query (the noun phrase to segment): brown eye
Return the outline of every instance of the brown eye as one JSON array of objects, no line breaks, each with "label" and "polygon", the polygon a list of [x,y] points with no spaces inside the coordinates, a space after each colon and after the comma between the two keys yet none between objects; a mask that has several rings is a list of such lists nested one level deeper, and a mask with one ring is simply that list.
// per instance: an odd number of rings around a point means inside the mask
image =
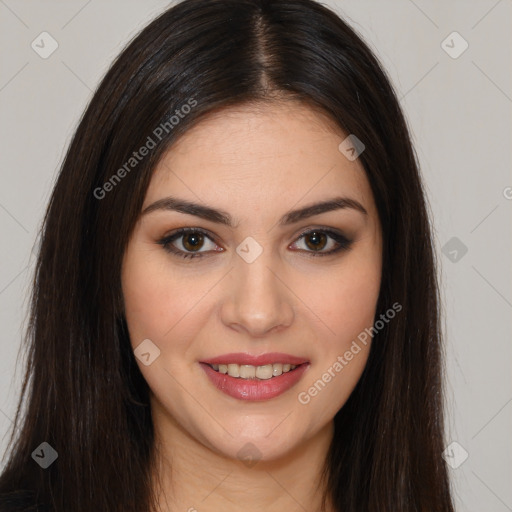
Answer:
[{"label": "brown eye", "polygon": [[324,248],[327,242],[327,236],[323,232],[319,231],[312,231],[305,235],[305,241],[307,246],[314,251],[321,250]]},{"label": "brown eye", "polygon": [[204,242],[204,237],[201,233],[197,232],[188,233],[183,235],[183,239],[182,243],[184,248],[190,251],[194,251],[201,248]]},{"label": "brown eye", "polygon": [[340,251],[350,249],[353,240],[350,240],[342,234],[329,229],[314,229],[302,233],[294,245],[298,245],[302,244],[306,247],[297,247],[308,256],[327,256],[332,255]]},{"label": "brown eye", "polygon": [[[215,243],[210,235],[198,228],[182,228],[158,241],[158,242],[168,252],[184,258],[202,258],[207,256],[206,252],[223,252]],[[206,251],[201,249],[212,249]]]},{"label": "brown eye", "polygon": [[[225,252],[214,241],[211,235],[204,231],[198,228],[182,228],[158,241],[159,244],[168,252],[183,258],[203,258],[217,252]],[[301,243],[306,247],[298,248],[308,256],[327,256],[332,255],[342,250],[349,250],[352,244],[352,240],[350,240],[340,233],[327,229],[315,229],[303,233],[293,245]],[[212,244],[209,251],[208,243]]]}]

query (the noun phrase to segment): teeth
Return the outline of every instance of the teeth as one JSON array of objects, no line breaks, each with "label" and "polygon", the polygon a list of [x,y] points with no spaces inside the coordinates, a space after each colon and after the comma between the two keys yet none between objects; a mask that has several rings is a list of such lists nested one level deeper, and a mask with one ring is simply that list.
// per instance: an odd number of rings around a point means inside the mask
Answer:
[{"label": "teeth", "polygon": [[255,375],[257,378],[266,380],[272,378],[273,376],[273,366],[274,365],[270,364],[268,365],[260,366],[256,367],[255,371]]},{"label": "teeth", "polygon": [[230,364],[215,364],[209,365],[215,370],[223,374],[227,374],[232,377],[246,379],[252,379],[256,378],[262,380],[267,380],[281,375],[295,369],[297,365],[276,363],[261,366]]},{"label": "teeth", "polygon": [[273,367],[273,377],[281,375],[283,372],[283,364],[279,363],[277,363],[272,365]]},{"label": "teeth", "polygon": [[240,377],[240,366],[236,364],[231,364],[227,365],[227,373],[231,376],[236,377]]}]

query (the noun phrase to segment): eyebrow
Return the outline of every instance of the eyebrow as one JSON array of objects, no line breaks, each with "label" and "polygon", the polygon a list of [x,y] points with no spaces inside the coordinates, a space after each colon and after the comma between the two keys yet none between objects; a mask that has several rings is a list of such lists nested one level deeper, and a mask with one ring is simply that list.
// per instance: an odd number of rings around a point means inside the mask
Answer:
[{"label": "eyebrow", "polygon": [[[206,206],[186,200],[170,196],[160,199],[146,207],[143,211],[141,215],[146,215],[157,210],[174,211],[196,216],[209,221],[225,225],[232,228],[236,227],[230,214],[223,210]],[[279,224],[281,227],[293,224],[313,216],[332,211],[343,209],[351,209],[357,211],[366,216],[368,215],[367,211],[361,203],[354,199],[346,197],[336,197],[320,202],[314,203],[298,209],[290,211],[281,217]]]}]

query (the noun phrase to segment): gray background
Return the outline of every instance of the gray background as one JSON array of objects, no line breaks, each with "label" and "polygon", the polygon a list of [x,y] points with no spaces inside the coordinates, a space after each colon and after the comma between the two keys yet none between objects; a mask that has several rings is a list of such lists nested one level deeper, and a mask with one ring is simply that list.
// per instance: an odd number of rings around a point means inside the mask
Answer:
[{"label": "gray background", "polygon": [[[412,131],[434,217],[445,314],[448,424],[447,445],[456,440],[446,454],[456,468],[450,469],[458,511],[512,511],[511,466],[512,455],[511,317],[512,307],[511,270],[512,220],[511,131],[511,0],[483,0],[438,2],[422,0],[366,1],[326,1],[363,36],[383,62],[397,90]],[[33,246],[56,173],[77,122],[96,85],[125,42],[169,4],[163,1],[56,1],[0,0],[1,73],[0,78],[1,147],[0,206],[1,265],[0,270],[0,391],[0,450],[5,449],[23,374],[23,353],[17,359],[26,318],[28,293],[33,267]],[[46,59],[41,58],[30,45],[45,30],[58,42],[58,49]],[[456,30],[470,46],[455,59],[444,50],[459,52],[462,42],[449,35]],[[463,449],[470,455],[463,463]]]}]

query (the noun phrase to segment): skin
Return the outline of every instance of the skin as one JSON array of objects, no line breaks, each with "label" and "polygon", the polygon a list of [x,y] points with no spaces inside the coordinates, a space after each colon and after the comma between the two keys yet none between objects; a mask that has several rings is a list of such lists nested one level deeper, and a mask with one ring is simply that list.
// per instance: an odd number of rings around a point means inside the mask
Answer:
[{"label": "skin", "polygon": [[[159,163],[153,175],[142,209],[170,195],[224,210],[234,218],[235,229],[180,212],[159,210],[140,216],[123,259],[122,280],[126,316],[133,349],[149,338],[161,353],[148,367],[136,360],[151,390],[151,406],[156,438],[157,465],[155,483],[162,511],[232,512],[243,506],[245,511],[319,511],[322,485],[318,478],[333,435],[333,419],[352,392],[366,364],[371,341],[356,356],[307,404],[299,403],[298,394],[307,390],[345,353],[360,333],[373,325],[381,279],[382,241],[381,227],[372,193],[360,160],[349,161],[337,148],[347,135],[322,114],[301,103],[289,102],[254,107],[240,106],[208,116],[179,139]],[[269,352],[282,352],[307,358],[311,365],[300,381],[284,394],[266,401],[248,402],[229,397],[213,386],[198,361],[232,352],[245,352],[257,355]],[[182,227],[201,228],[211,234],[196,251],[207,255],[203,258],[183,258],[168,253],[158,241]],[[368,215],[349,208],[322,213],[282,228],[276,222],[288,211],[340,195],[360,201]],[[335,230],[352,240],[351,247],[328,256],[310,256],[316,246],[300,234],[311,228]],[[249,265],[235,250],[250,235],[264,248],[262,254]],[[236,454],[249,442],[257,448],[254,465],[249,466]],[[190,238],[182,236],[171,243],[175,249],[191,252]],[[317,243],[321,253],[339,246],[331,237]]]}]

